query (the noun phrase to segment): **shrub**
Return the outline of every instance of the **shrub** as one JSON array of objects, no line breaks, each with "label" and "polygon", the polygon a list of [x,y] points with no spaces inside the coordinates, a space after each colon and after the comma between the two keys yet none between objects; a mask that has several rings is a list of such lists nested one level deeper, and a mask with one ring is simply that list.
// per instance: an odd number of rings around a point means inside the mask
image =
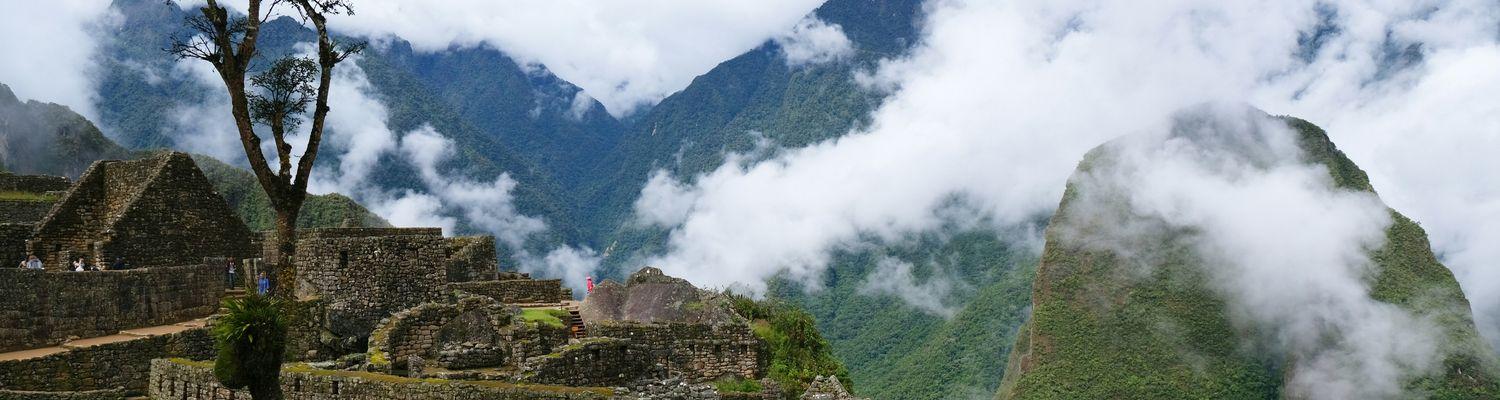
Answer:
[{"label": "shrub", "polygon": [[218,351],[213,371],[217,379],[225,386],[232,389],[248,389],[253,399],[280,399],[279,377],[285,346],[287,327],[280,310],[280,303],[266,296],[251,295],[240,299],[226,299],[223,303],[226,313],[212,329]]}]

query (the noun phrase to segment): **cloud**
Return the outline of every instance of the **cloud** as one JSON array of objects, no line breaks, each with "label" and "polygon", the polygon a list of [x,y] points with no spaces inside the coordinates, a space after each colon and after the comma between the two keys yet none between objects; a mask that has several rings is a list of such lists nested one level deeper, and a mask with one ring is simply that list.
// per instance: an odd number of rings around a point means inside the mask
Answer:
[{"label": "cloud", "polygon": [[117,16],[111,12],[108,2],[85,0],[6,3],[5,11],[0,16],[0,55],[6,62],[0,64],[0,82],[10,86],[19,98],[62,104],[90,119],[98,119],[92,104],[96,94],[94,71],[97,67],[94,57],[98,47],[97,37],[111,24],[119,22]]},{"label": "cloud", "polygon": [[687,86],[694,77],[792,27],[805,15],[821,4],[822,0],[787,0],[757,1],[633,0],[604,2],[581,0],[533,0],[509,2],[502,6],[479,0],[436,1],[381,1],[356,4],[356,16],[330,19],[332,26],[340,31],[382,40],[394,34],[413,43],[420,50],[441,51],[453,46],[466,47],[483,45],[500,49],[523,63],[545,65],[548,70],[584,89],[616,116],[625,115],[642,106],[649,105]]},{"label": "cloud", "polygon": [[1404,384],[1431,371],[1438,362],[1438,343],[1441,337],[1429,315],[1410,313],[1394,305],[1373,299],[1366,278],[1374,272],[1368,252],[1385,245],[1385,228],[1391,223],[1387,208],[1372,194],[1336,188],[1324,165],[1305,163],[1294,133],[1283,124],[1249,108],[1218,106],[1200,107],[1177,116],[1168,134],[1134,136],[1112,143],[1088,171],[1072,178],[1077,192],[1066,219],[1052,222],[1062,240],[1119,254],[1148,267],[1163,256],[1151,253],[1174,247],[1163,243],[1186,243],[1202,263],[1211,286],[1225,298],[1230,317],[1248,332],[1262,332],[1264,345],[1289,362],[1286,392],[1296,398],[1406,398]]},{"label": "cloud", "polygon": [[809,280],[820,276],[832,252],[873,239],[889,240],[941,226],[934,211],[953,195],[972,201],[1000,229],[1051,213],[1073,168],[1087,149],[1123,134],[1156,130],[1175,111],[1210,101],[1246,102],[1275,114],[1292,114],[1322,124],[1357,163],[1366,168],[1392,205],[1427,223],[1436,246],[1458,274],[1488,330],[1495,333],[1500,306],[1495,236],[1496,179],[1497,105],[1490,94],[1500,88],[1499,3],[1465,0],[1404,2],[1279,0],[1260,2],[1169,1],[1149,4],[1069,1],[981,2],[938,0],[929,5],[922,39],[910,54],[888,60],[858,78],[867,89],[891,92],[863,130],[747,164],[729,163],[671,191],[643,193],[643,198],[685,199],[641,218],[671,225],[668,249],[650,262],[696,283],[723,286],[738,282],[754,286],[781,271]]},{"label": "cloud", "polygon": [[849,56],[853,53],[853,45],[844,34],[840,26],[826,23],[814,15],[808,15],[794,26],[790,31],[774,36],[773,41],[779,45],[789,66],[797,66],[830,62]]},{"label": "cloud", "polygon": [[895,295],[906,303],[922,311],[950,319],[958,310],[946,302],[954,287],[954,281],[935,273],[924,282],[919,283],[913,272],[914,267],[911,263],[888,257],[882,257],[877,263],[875,269],[860,287],[858,292],[868,295]]}]

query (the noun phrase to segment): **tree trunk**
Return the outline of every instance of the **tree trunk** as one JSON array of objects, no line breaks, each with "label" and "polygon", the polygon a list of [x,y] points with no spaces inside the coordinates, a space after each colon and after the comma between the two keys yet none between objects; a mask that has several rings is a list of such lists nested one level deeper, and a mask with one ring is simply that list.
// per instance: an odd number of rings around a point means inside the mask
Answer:
[{"label": "tree trunk", "polygon": [[271,293],[277,298],[290,301],[295,299],[296,283],[296,268],[294,263],[297,237],[296,222],[302,202],[293,203],[287,202],[276,206],[275,232],[275,253],[271,262],[274,263],[272,278],[276,289]]}]

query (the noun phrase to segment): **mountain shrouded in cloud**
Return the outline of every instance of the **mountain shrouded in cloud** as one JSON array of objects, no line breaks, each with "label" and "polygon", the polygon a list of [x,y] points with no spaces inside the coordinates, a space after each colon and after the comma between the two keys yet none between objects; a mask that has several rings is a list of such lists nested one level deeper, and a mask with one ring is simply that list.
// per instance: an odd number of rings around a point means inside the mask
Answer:
[{"label": "mountain shrouded in cloud", "polygon": [[[883,398],[988,398],[997,389],[1017,326],[1026,318],[1031,283],[1047,225],[1074,167],[1089,149],[1124,134],[1162,132],[1174,112],[1203,103],[1232,102],[1315,121],[1367,172],[1383,201],[1422,223],[1440,262],[1452,268],[1472,305],[1480,332],[1500,341],[1500,174],[1500,109],[1500,4],[1483,0],[1364,1],[1360,0],[1169,1],[1145,4],[1087,1],[793,0],[772,2],[444,2],[355,1],[356,15],[333,20],[338,34],[372,41],[369,53],[337,70],[330,133],[318,165],[318,190],[347,193],[397,225],[437,225],[459,233],[491,232],[501,236],[503,264],[580,284],[585,276],[620,277],[648,262],[702,286],[742,288],[797,303],[813,313],[837,355],[850,366],[857,393]],[[126,149],[172,148],[214,154],[233,164],[239,157],[212,74],[160,52],[194,2],[119,1],[10,3],[0,22],[48,21],[37,31],[6,23],[0,49],[7,60],[36,60],[0,67],[0,78],[23,97],[58,102],[81,112]],[[293,17],[267,21],[263,58],[304,51],[308,29]],[[1343,309],[1387,313],[1344,298]]]},{"label": "mountain shrouded in cloud", "polygon": [[1001,399],[1121,398],[1468,399],[1492,398],[1500,393],[1495,351],[1478,336],[1466,300],[1452,274],[1433,257],[1421,227],[1380,203],[1364,173],[1336,149],[1321,130],[1305,121],[1271,117],[1245,107],[1207,106],[1180,113],[1166,130],[1119,138],[1091,152],[1079,166],[1048,229],[1046,246],[1033,287],[1033,314],[1010,357]]}]

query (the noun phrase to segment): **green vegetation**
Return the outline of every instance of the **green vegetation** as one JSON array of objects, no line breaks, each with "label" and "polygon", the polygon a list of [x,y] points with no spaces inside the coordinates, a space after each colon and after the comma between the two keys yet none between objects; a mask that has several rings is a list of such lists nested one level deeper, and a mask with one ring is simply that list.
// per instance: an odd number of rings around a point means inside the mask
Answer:
[{"label": "green vegetation", "polygon": [[[1281,397],[1285,361],[1243,346],[1246,329],[1231,323],[1224,302],[1207,285],[1203,263],[1178,232],[1162,236],[1150,276],[1127,278],[1124,262],[1112,253],[1072,246],[1050,231],[1035,284],[1035,309],[1016,345],[999,394],[1000,399],[1175,398],[1260,399]],[[1485,351],[1472,323],[1466,302],[1452,274],[1435,259],[1421,227],[1392,210],[1393,222],[1387,229],[1387,243],[1370,254],[1375,264],[1371,297],[1430,316],[1448,336],[1441,350],[1445,361],[1435,372],[1406,384],[1409,389],[1443,399],[1491,399],[1500,394],[1493,354]],[[1365,173],[1338,151],[1319,128],[1302,120],[1287,119],[1300,135],[1300,144],[1310,160],[1327,166],[1334,183],[1349,190],[1372,191]],[[1071,219],[1078,188],[1070,184],[1053,222]],[[1079,171],[1108,167],[1107,154],[1097,148],[1080,164]]]},{"label": "green vegetation", "polygon": [[739,315],[752,321],[753,332],[768,344],[770,352],[769,377],[781,385],[784,394],[788,399],[800,395],[817,376],[837,376],[847,389],[853,390],[847,370],[838,359],[834,357],[828,343],[819,332],[811,315],[793,305],[772,301],[755,301],[745,296],[730,294],[732,309]]},{"label": "green vegetation", "polygon": [[759,381],[740,378],[731,378],[729,379],[723,379],[713,382],[714,387],[720,393],[757,393],[763,390],[762,386]]},{"label": "green vegetation", "polygon": [[280,399],[279,379],[287,331],[287,325],[279,309],[280,303],[268,297],[253,294],[243,298],[225,300],[222,305],[226,310],[213,329],[217,355],[213,369],[215,377],[226,387],[233,389],[248,388],[254,399]]},{"label": "green vegetation", "polygon": [[531,323],[553,326],[557,328],[563,328],[565,325],[562,319],[570,316],[566,311],[554,308],[526,308],[522,310],[522,320]]},{"label": "green vegetation", "polygon": [[0,191],[0,200],[7,201],[51,202],[55,202],[60,198],[58,195],[46,193],[39,193],[15,191]]},{"label": "green vegetation", "polygon": [[[193,155],[195,162],[218,191],[252,231],[265,231],[273,228],[274,215],[267,197],[250,172],[204,155]],[[322,195],[310,195],[304,203],[298,219],[298,228],[353,227],[389,227],[389,223],[346,196],[336,193]]]}]

